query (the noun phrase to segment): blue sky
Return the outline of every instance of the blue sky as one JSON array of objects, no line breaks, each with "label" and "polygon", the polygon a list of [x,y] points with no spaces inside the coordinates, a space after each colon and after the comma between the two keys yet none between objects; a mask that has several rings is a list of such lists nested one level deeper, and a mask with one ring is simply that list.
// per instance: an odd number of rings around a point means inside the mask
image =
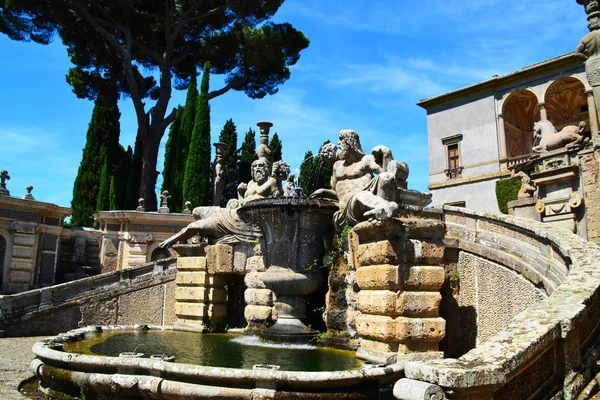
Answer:
[{"label": "blue sky", "polygon": [[[336,141],[340,129],[353,129],[359,132],[363,147],[367,152],[375,145],[382,144],[391,148],[395,159],[406,161],[410,168],[409,189],[426,190],[428,180],[426,112],[415,104],[421,99],[437,95],[530,65],[574,50],[582,37],[588,32],[584,7],[571,0],[287,0],[275,16],[275,22],[289,21],[312,41],[292,70],[291,79],[280,87],[279,93],[260,100],[251,100],[242,93],[232,92],[211,101],[212,142],[216,141],[223,125],[230,117],[237,124],[239,139],[260,120],[271,120],[283,143],[283,158],[296,169],[307,150],[316,151],[325,140]],[[12,196],[24,196],[27,183],[34,186],[33,194],[37,200],[70,207],[73,184],[80,161],[93,105],[90,101],[77,99],[64,79],[69,66],[68,56],[59,39],[49,46],[11,41],[0,35],[0,164],[0,169],[7,169],[12,179],[7,183]],[[125,99],[120,102],[121,116],[121,144],[134,146],[136,123],[131,100]],[[174,91],[172,106],[185,102],[185,92]],[[216,89],[222,79],[213,75],[210,88]],[[162,154],[158,166],[162,170]]]}]

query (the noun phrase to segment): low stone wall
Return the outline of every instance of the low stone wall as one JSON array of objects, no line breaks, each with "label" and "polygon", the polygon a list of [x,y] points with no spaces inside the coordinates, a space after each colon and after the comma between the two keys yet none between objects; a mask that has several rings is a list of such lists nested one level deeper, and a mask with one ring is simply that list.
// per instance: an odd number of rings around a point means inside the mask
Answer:
[{"label": "low stone wall", "polygon": [[[459,358],[409,362],[405,364],[405,378],[429,382],[441,386],[450,398],[471,399],[500,399],[573,398],[585,391],[591,392],[590,387],[585,388],[591,380],[598,357],[598,344],[600,340],[600,247],[584,240],[564,229],[509,216],[497,215],[454,207],[444,207],[444,216],[448,237],[458,238],[457,245],[460,250],[506,267],[537,287],[549,297],[527,308],[515,316],[507,327],[501,330]],[[501,292],[506,289],[501,287],[497,290]]]},{"label": "low stone wall", "polygon": [[120,271],[116,271],[53,286],[12,295],[0,296],[0,330],[4,336],[52,335],[82,326],[93,325],[136,324],[172,324],[175,320],[175,258],[169,258]]}]

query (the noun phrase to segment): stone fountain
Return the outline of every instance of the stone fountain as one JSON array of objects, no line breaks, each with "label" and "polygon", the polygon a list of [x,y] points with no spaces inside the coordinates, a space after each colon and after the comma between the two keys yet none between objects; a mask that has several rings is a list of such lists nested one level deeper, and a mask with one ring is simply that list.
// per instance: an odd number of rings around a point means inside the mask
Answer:
[{"label": "stone fountain", "polygon": [[303,297],[311,294],[321,287],[325,279],[320,269],[322,261],[333,233],[332,216],[338,208],[334,203],[328,200],[288,198],[278,198],[249,201],[237,213],[246,221],[259,225],[263,234],[266,271],[261,274],[262,281],[276,295],[275,308],[278,317],[276,324],[260,335],[270,340],[294,342],[311,340],[318,332],[308,328],[302,321],[305,316],[306,302]]}]

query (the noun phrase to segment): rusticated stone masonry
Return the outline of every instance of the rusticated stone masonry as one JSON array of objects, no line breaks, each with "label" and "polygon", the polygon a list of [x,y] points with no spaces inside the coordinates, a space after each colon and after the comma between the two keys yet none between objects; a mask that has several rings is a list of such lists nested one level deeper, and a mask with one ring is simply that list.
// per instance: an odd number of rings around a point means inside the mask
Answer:
[{"label": "rusticated stone masonry", "polygon": [[[272,321],[273,295],[260,278],[260,272],[265,270],[260,244],[237,243],[235,244],[216,244],[212,245],[202,244],[174,245],[174,249],[181,255],[177,258],[176,297],[177,326],[182,329],[218,331],[236,321],[236,312],[242,313],[250,327],[264,327],[266,322]],[[245,289],[236,286],[234,276],[244,276]],[[236,288],[241,290],[236,293]]]},{"label": "rusticated stone masonry", "polygon": [[226,308],[227,294],[225,287],[227,281],[226,276],[209,272],[207,257],[207,246],[203,244],[193,244],[191,245],[175,245],[174,248],[180,255],[177,260],[177,268],[175,302],[175,312],[177,319],[176,325],[181,329],[198,330],[198,331],[218,329],[225,322],[227,307]]},{"label": "rusticated stone masonry", "polygon": [[438,344],[445,336],[445,320],[439,316],[440,290],[444,282],[444,247],[443,242],[445,227],[442,220],[407,218],[374,223],[365,221],[354,227],[349,236],[349,251],[356,270],[356,280],[360,289],[357,299],[357,307],[360,313],[356,319],[356,328],[362,342],[356,356],[377,363],[390,363],[397,359],[417,359],[442,357]]}]

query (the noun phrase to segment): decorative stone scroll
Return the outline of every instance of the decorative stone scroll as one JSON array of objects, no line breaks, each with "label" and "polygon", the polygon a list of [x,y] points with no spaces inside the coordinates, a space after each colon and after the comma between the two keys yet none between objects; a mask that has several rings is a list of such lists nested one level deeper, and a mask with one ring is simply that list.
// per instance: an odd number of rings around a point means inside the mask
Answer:
[{"label": "decorative stone scroll", "polygon": [[144,233],[142,232],[125,232],[124,235],[124,239],[129,242],[134,243],[142,243],[146,244],[153,240],[153,234],[149,232]]}]

